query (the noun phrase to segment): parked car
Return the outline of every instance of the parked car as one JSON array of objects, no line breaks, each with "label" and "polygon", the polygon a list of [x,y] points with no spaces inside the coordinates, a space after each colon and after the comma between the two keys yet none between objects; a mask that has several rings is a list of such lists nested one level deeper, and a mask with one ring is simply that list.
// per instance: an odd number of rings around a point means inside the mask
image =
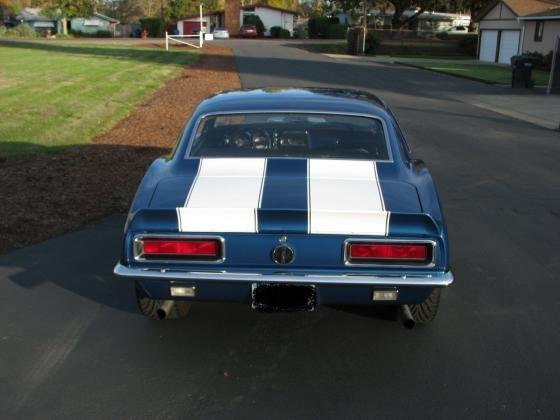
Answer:
[{"label": "parked car", "polygon": [[227,29],[223,28],[216,28],[215,30],[214,28],[213,34],[215,39],[228,39],[229,37],[229,33]]},{"label": "parked car", "polygon": [[256,25],[244,25],[242,26],[241,26],[239,35],[243,38],[256,38],[258,35]]},{"label": "parked car", "polygon": [[398,305],[407,326],[430,321],[437,315],[441,289],[454,281],[449,265],[447,232],[434,183],[423,162],[414,159],[393,114],[384,102],[371,94],[345,90],[317,89],[276,89],[223,93],[208,98],[197,107],[182,133],[172,156],[156,160],[144,176],[130,209],[125,228],[122,257],[114,269],[115,274],[136,279],[137,303],[142,313],[153,318],[173,318],[186,316],[193,301],[234,301],[247,303],[257,310],[313,310],[319,304]]},{"label": "parked car", "polygon": [[461,25],[457,26],[451,26],[441,31],[439,32],[441,33],[454,34],[467,34],[468,32],[468,26],[464,26]]}]

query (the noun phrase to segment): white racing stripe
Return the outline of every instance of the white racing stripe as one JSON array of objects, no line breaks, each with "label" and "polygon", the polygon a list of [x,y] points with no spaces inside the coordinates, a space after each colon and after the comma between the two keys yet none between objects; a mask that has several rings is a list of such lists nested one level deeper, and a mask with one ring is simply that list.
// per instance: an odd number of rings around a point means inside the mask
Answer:
[{"label": "white racing stripe", "polygon": [[253,233],[257,231],[257,221],[256,210],[259,206],[262,184],[264,179],[266,159],[262,158],[214,158],[201,160],[199,171],[191,189],[184,207],[177,209],[179,220],[179,230],[183,232],[246,232]]},{"label": "white racing stripe", "polygon": [[309,233],[316,234],[358,234],[387,236],[389,213],[385,209],[381,188],[379,184],[377,170],[375,162],[369,161],[347,160],[332,160],[310,159],[309,164],[308,180],[309,184]]}]

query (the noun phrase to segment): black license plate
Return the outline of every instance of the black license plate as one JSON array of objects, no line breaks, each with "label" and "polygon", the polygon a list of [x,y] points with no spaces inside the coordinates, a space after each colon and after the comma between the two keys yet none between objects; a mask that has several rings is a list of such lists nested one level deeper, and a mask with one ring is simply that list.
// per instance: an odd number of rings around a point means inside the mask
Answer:
[{"label": "black license plate", "polygon": [[267,283],[263,284],[254,283],[252,286],[252,306],[255,310],[268,312],[283,311],[311,311],[315,309],[316,300],[315,285],[272,284]]}]

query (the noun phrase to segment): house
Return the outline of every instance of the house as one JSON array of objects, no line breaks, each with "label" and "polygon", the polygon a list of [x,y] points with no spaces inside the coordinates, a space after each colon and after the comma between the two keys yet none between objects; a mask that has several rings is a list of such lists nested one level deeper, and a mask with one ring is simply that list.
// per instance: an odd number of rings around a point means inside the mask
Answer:
[{"label": "house", "polygon": [[70,20],[70,29],[74,32],[78,32],[84,34],[89,34],[94,35],[101,31],[106,32],[111,32],[115,37],[116,27],[120,22],[117,20],[97,12],[93,12],[92,16],[84,18],[82,17],[75,17]]},{"label": "house", "polygon": [[495,0],[479,13],[475,20],[479,22],[479,37],[478,56],[481,61],[495,62],[509,65],[511,57],[529,51],[535,51],[546,54],[553,49],[555,37],[560,36],[560,22],[556,9],[560,8],[560,0]]},{"label": "house", "polygon": [[265,27],[265,36],[270,36],[270,28],[277,26],[289,31],[291,35],[293,35],[294,23],[294,19],[297,13],[291,10],[260,4],[254,4],[241,7],[240,14],[240,22],[243,22],[244,16],[255,15],[259,16]]},{"label": "house", "polygon": [[[290,31],[293,35],[294,22],[294,18],[297,14],[296,12],[289,10],[266,5],[257,4],[241,6],[239,2],[226,2],[226,9],[209,12],[205,12],[202,16],[202,26],[204,32],[210,32],[217,27],[226,27],[231,35],[237,35],[241,25],[245,16],[256,15],[260,18],[266,28],[265,35],[270,35],[269,29],[274,26],[279,26]],[[200,14],[183,17],[177,21],[177,29],[180,35],[189,35],[198,33],[201,25]]]},{"label": "house", "polygon": [[[455,26],[463,26],[468,27],[470,23],[470,16],[458,13],[448,13],[429,11],[425,11],[417,16],[414,24],[417,31],[430,31],[437,32]],[[389,7],[385,9],[373,8],[368,11],[368,25],[388,29],[392,28],[392,21],[395,13],[393,7]],[[363,14],[361,10],[357,10],[344,11],[340,10],[333,15],[338,17],[340,23],[351,25],[361,23]],[[402,18],[406,20],[417,14],[417,9],[409,9],[403,12]]]},{"label": "house", "polygon": [[50,17],[45,16],[41,15],[41,8],[23,8],[20,13],[16,16],[16,20],[20,23],[25,23],[27,24],[37,31],[43,33],[50,31],[53,33],[57,31],[57,20]]}]

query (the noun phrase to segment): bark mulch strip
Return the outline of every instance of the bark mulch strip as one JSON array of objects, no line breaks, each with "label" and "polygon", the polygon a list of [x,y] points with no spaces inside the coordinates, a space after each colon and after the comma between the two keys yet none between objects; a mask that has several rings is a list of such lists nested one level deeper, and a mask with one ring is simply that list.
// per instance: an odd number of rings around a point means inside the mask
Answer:
[{"label": "bark mulch strip", "polygon": [[205,49],[199,61],[187,68],[177,77],[169,81],[110,130],[94,139],[90,145],[72,147],[55,155],[38,155],[0,163],[0,190],[2,194],[2,205],[0,209],[0,253],[35,243],[98,221],[107,215],[126,212],[145,170],[154,159],[169,152],[193,109],[203,98],[222,90],[238,89],[240,84],[231,50],[214,46]]}]

